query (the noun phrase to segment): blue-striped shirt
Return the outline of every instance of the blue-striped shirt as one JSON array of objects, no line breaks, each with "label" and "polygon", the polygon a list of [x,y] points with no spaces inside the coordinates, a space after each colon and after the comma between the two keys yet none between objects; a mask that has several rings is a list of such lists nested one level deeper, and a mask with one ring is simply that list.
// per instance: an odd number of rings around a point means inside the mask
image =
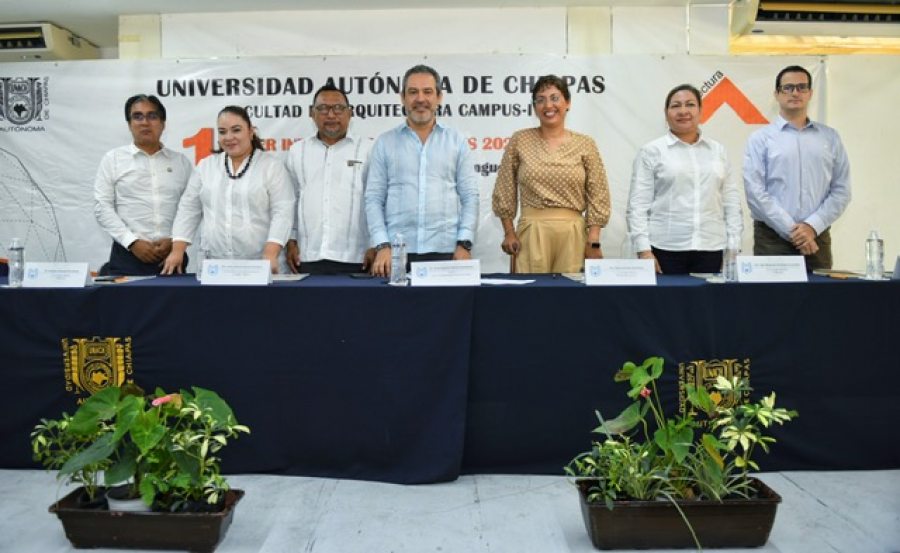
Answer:
[{"label": "blue-striped shirt", "polygon": [[779,115],[771,124],[753,133],[750,137],[746,148],[744,162],[744,181],[746,196],[752,218],[763,222],[784,238],[789,239],[792,226],[805,221],[819,234],[832,225],[846,208],[851,198],[851,188],[848,157],[838,134],[835,130],[821,123],[809,121],[802,129],[797,129]]},{"label": "blue-striped shirt", "polygon": [[365,206],[371,245],[390,242],[398,232],[403,234],[410,253],[450,253],[455,250],[457,241],[474,241],[479,203],[478,180],[471,151],[464,135],[437,122],[424,144],[413,130],[405,123],[379,136],[370,154],[366,178]]}]

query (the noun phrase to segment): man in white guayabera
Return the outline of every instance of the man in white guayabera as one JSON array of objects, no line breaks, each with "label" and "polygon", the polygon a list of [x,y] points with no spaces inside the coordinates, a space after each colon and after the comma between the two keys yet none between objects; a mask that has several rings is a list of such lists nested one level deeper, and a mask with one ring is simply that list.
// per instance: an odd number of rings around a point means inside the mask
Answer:
[{"label": "man in white guayabera", "polygon": [[113,239],[109,261],[101,267],[100,273],[107,275],[149,275],[159,273],[163,262],[172,247],[172,227],[179,201],[194,168],[187,157],[164,146],[160,140],[166,124],[166,109],[156,96],[139,94],[128,98],[125,104],[125,117],[133,138],[133,143],[113,149],[103,156],[94,184],[95,215],[99,224]]},{"label": "man in white guayabera", "polygon": [[368,233],[365,220],[364,197],[364,168],[373,140],[348,133],[353,110],[345,93],[331,83],[323,85],[315,94],[310,114],[317,129],[315,134],[293,144],[285,163],[294,187],[297,204],[293,230],[284,250],[290,271],[314,274],[351,274],[369,270],[374,256],[374,249],[368,247]]}]

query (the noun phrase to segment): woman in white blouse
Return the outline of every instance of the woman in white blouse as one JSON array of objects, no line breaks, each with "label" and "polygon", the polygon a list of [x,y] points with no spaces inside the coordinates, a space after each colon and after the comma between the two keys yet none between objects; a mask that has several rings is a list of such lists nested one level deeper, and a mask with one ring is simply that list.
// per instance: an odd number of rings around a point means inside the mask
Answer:
[{"label": "woman in white blouse", "polygon": [[162,274],[179,273],[185,249],[193,241],[199,226],[202,249],[208,257],[219,259],[268,259],[273,273],[278,273],[279,255],[292,229],[294,206],[294,192],[287,173],[281,160],[264,150],[245,109],[237,106],[227,106],[219,112],[217,120],[219,149],[199,163],[180,200],[173,226],[173,244],[171,252],[165,261]]},{"label": "woman in white blouse", "polygon": [[657,272],[666,274],[709,273],[720,272],[724,247],[739,249],[742,229],[741,191],[731,171],[724,146],[702,135],[699,126],[701,111],[701,94],[695,87],[683,83],[667,93],[665,112],[669,133],[641,147],[634,162],[626,218],[632,243],[640,258],[654,259]]}]

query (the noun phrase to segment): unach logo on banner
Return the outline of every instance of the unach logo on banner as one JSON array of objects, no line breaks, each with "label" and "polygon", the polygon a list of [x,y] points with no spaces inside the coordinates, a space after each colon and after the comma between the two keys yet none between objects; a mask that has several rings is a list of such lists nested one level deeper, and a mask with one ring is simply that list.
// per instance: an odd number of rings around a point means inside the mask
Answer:
[{"label": "unach logo on banner", "polygon": [[765,124],[769,122],[740,89],[727,77],[721,71],[717,71],[711,78],[703,83],[701,90],[703,94],[703,108],[700,124],[706,123],[722,105],[728,104],[740,118],[744,122],[748,124]]},{"label": "unach logo on banner", "polygon": [[43,121],[49,117],[48,103],[47,99],[49,78],[29,77],[0,78],[0,121],[6,120],[19,127],[24,126],[34,121]]}]

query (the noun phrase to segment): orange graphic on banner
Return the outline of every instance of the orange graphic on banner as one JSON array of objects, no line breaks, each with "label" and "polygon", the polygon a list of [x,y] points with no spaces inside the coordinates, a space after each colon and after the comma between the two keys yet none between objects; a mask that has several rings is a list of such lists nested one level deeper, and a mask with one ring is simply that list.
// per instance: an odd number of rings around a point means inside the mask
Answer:
[{"label": "orange graphic on banner", "polygon": [[703,97],[703,110],[701,118],[701,124],[707,122],[723,104],[728,104],[743,121],[748,124],[765,124],[769,122],[762,114],[749,100],[726,76]]}]

